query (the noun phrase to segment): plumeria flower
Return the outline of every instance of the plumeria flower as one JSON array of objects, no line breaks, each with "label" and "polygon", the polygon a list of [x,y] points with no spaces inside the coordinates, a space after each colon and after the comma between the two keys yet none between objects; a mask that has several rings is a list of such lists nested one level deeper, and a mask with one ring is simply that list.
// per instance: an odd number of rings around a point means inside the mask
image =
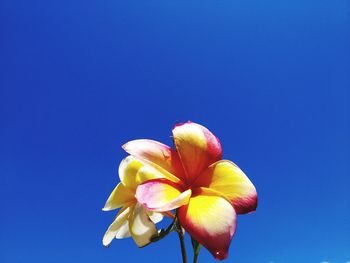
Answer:
[{"label": "plumeria flower", "polygon": [[138,203],[135,197],[137,186],[144,181],[149,179],[163,177],[160,173],[153,168],[145,165],[143,162],[132,156],[127,156],[121,163],[119,167],[119,174],[121,182],[117,185],[110,195],[103,209],[104,211],[108,211],[121,208],[112,224],[110,225],[103,238],[103,245],[108,246],[112,241],[115,238],[119,239],[131,236],[135,242],[139,247],[143,247],[151,242],[151,237],[157,235],[156,223],[162,220],[163,214],[150,211]]},{"label": "plumeria flower", "polygon": [[[129,142],[123,146],[126,152],[142,161],[159,172],[157,178],[145,177],[137,188],[136,193],[136,200],[149,210],[155,212],[163,212],[177,209],[177,216],[183,228],[197,241],[209,250],[216,259],[225,259],[228,254],[228,249],[236,228],[236,220],[237,214],[243,214],[255,211],[257,204],[257,193],[255,187],[241,169],[231,161],[222,160],[222,149],[218,138],[206,128],[196,123],[189,122],[175,126],[173,130],[173,137],[176,150],[161,143],[151,140],[136,140]],[[120,200],[117,205],[122,205]],[[120,216],[124,213],[122,209]]]}]

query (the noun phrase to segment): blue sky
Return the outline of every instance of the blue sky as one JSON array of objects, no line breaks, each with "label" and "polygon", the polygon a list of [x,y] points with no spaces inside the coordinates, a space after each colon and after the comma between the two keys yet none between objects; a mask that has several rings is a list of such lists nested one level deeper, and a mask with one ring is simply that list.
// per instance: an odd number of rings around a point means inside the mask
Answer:
[{"label": "blue sky", "polygon": [[[259,206],[256,213],[239,217],[237,232],[231,245],[228,262],[247,263],[343,262],[350,261],[350,206],[349,197],[350,175],[350,5],[348,0],[320,1],[255,1],[185,1],[181,0],[87,1],[2,0],[0,4],[0,88],[0,140],[1,210],[0,261],[6,263],[34,262],[38,263],[103,262],[160,262],[165,258],[168,263],[181,261],[176,234],[161,242],[138,250],[131,239],[114,241],[108,250],[101,245],[102,236],[115,214],[100,211],[118,179],[117,169],[119,161],[126,155],[119,146],[132,139],[151,138],[171,145],[171,129],[175,123],[190,120],[206,125],[221,139],[225,158],[235,161],[256,185],[259,195]],[[207,251],[202,251],[199,262],[215,262]]]}]

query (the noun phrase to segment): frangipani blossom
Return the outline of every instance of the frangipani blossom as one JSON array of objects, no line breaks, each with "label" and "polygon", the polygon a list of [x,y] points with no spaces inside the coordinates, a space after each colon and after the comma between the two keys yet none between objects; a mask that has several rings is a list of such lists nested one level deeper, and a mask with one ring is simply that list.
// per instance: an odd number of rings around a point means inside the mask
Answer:
[{"label": "frangipani blossom", "polygon": [[153,167],[163,175],[155,179],[145,178],[137,188],[136,195],[138,202],[144,205],[149,211],[162,212],[178,209],[178,219],[186,231],[196,240],[210,251],[216,259],[223,259],[227,257],[229,245],[236,229],[236,220],[237,214],[242,214],[254,211],[257,206],[257,193],[255,187],[239,167],[229,160],[222,160],[222,151],[220,142],[208,129],[196,123],[189,122],[175,126],[173,130],[173,136],[176,150],[156,141],[148,140],[135,140],[127,143],[123,147],[129,154],[143,161]]},{"label": "frangipani blossom", "polygon": [[139,247],[142,247],[150,243],[151,237],[157,234],[157,230],[154,223],[156,223],[162,220],[163,214],[150,211],[138,203],[135,197],[137,186],[145,180],[162,177],[162,175],[154,169],[146,165],[135,157],[129,156],[121,162],[119,169],[119,174],[121,182],[117,185],[110,195],[103,209],[104,211],[108,211],[121,208],[112,224],[110,225],[103,238],[103,245],[108,246],[112,241],[115,238],[119,239],[131,236]]}]

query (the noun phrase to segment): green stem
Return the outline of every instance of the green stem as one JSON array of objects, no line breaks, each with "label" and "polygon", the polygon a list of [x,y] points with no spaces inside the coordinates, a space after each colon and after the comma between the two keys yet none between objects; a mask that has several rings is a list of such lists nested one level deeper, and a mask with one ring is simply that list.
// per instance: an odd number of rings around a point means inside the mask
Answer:
[{"label": "green stem", "polygon": [[193,263],[197,263],[198,258],[199,254],[200,253],[196,253],[194,254]]},{"label": "green stem", "polygon": [[170,233],[176,230],[176,225],[175,223],[176,219],[174,219],[170,225],[165,229],[161,229],[161,231],[156,235],[151,238],[152,243],[153,242],[156,242],[162,239],[168,235]]},{"label": "green stem", "polygon": [[181,249],[182,259],[183,263],[187,263],[188,262],[187,259],[185,244],[184,239],[184,233],[181,226],[178,222],[177,220],[177,232],[179,237]]},{"label": "green stem", "polygon": [[187,263],[188,262],[187,259],[185,244],[184,237],[184,233],[185,233],[178,219],[178,210],[176,210],[176,213],[174,221],[175,225],[175,228],[177,232],[179,237],[181,250],[182,258],[183,263]]},{"label": "green stem", "polygon": [[196,240],[191,237],[193,252],[194,256],[193,259],[193,263],[197,263],[200,250],[201,246]]},{"label": "green stem", "polygon": [[177,211],[174,219],[170,225],[165,229],[162,229],[158,234],[151,238],[152,243],[153,242],[156,242],[162,239],[170,233],[174,231],[176,231],[178,234],[180,242],[182,258],[183,263],[188,263],[187,258],[185,245],[184,236],[184,231],[178,219],[177,215]]}]

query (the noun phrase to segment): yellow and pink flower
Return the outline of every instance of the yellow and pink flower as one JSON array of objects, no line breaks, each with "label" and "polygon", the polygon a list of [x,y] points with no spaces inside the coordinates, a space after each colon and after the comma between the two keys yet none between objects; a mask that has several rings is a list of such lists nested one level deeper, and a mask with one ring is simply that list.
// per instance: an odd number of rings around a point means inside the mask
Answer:
[{"label": "yellow and pink flower", "polygon": [[[179,221],[185,230],[196,240],[210,251],[216,259],[225,259],[228,253],[228,249],[236,228],[236,221],[237,215],[255,211],[257,204],[257,193],[255,187],[241,169],[231,161],[222,160],[222,149],[218,138],[206,128],[196,123],[189,122],[175,126],[173,130],[173,137],[176,150],[159,142],[144,139],[131,141],[123,146],[124,150],[143,164],[145,171],[136,173],[138,178],[133,190],[136,194],[133,205],[142,204],[146,211],[150,211],[160,213],[176,209]],[[121,206],[121,201],[112,207],[114,208]],[[146,236],[144,243],[148,242],[150,236]],[[127,203],[129,199],[123,202]]]}]

